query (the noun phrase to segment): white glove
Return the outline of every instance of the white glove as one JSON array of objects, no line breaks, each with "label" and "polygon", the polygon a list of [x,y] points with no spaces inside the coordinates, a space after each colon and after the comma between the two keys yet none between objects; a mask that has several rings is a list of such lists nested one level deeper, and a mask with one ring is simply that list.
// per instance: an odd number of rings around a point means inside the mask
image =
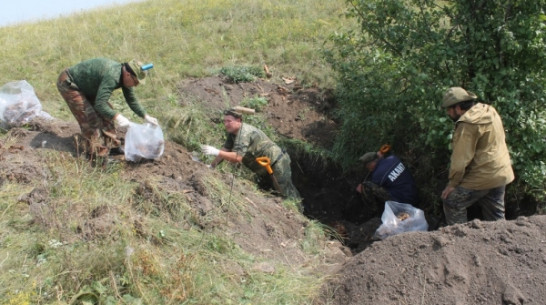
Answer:
[{"label": "white glove", "polygon": [[118,113],[115,118],[115,120],[119,127],[128,127],[130,123],[130,121],[120,113]]},{"label": "white glove", "polygon": [[208,145],[201,145],[202,152],[207,155],[219,156],[218,155],[220,151],[220,150]]},{"label": "white glove", "polygon": [[152,117],[147,114],[146,114],[144,118],[145,121],[153,125],[158,125],[158,120],[156,118]]}]

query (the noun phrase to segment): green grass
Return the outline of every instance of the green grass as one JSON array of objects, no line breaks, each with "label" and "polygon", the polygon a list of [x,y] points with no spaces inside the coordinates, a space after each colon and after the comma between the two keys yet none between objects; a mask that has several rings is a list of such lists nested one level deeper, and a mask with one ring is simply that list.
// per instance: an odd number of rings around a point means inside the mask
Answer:
[{"label": "green grass", "polygon": [[[239,193],[230,194],[230,186],[211,175],[203,179],[215,208],[203,216],[190,207],[184,194],[165,191],[151,179],[142,185],[119,178],[124,165],[113,165],[105,172],[89,166],[87,162],[69,161],[55,153],[47,153],[45,157],[51,173],[47,182],[41,182],[43,188],[47,190],[49,199],[39,212],[32,212],[27,203],[19,200],[21,194],[29,193],[32,188],[10,183],[2,185],[0,209],[0,227],[2,231],[0,242],[0,266],[3,271],[0,275],[0,304],[54,304],[57,299],[77,303],[87,301],[91,304],[116,304],[122,300],[128,304],[305,304],[307,299],[315,294],[322,278],[303,274],[303,269],[291,268],[250,255],[241,249],[222,228],[229,216],[243,215],[248,219],[247,202]],[[321,257],[318,252],[324,235],[311,224],[306,238],[301,245],[312,257]],[[253,267],[261,262],[272,265],[275,271],[270,274],[258,271]],[[93,225],[93,220],[102,218],[106,226]],[[233,266],[244,271],[233,275]]]},{"label": "green grass", "polygon": [[[309,304],[317,293],[322,277],[309,274],[303,266],[287,266],[245,253],[220,226],[205,232],[202,228],[225,222],[226,214],[248,217],[247,202],[239,195],[229,194],[231,186],[214,176],[206,176],[203,180],[214,208],[204,216],[192,209],[185,195],[165,190],[151,177],[144,185],[122,179],[123,164],[111,165],[104,171],[91,167],[85,162],[50,153],[43,156],[49,175],[47,180],[34,181],[27,185],[16,184],[6,181],[0,184],[0,305],[48,304],[211,304]],[[216,75],[225,67],[261,67],[266,63],[277,80],[282,76],[295,76],[306,85],[316,84],[325,87],[332,84],[331,70],[327,67],[319,52],[326,38],[345,22],[340,16],[344,9],[344,1],[304,0],[300,1],[228,0],[150,0],[119,7],[79,14],[48,21],[0,28],[0,85],[13,80],[25,79],[33,86],[46,112],[60,119],[74,120],[54,85],[61,70],[87,58],[104,57],[125,61],[135,58],[154,64],[149,81],[136,90],[145,108],[162,123],[167,138],[182,144],[190,151],[197,150],[200,143],[221,145],[222,125],[211,126],[199,101],[186,96],[183,108],[179,103],[183,93],[178,92],[177,85],[183,78]],[[321,259],[320,250],[324,229],[317,223],[309,222],[301,247],[309,256],[308,264],[312,265]],[[20,197],[38,187],[48,192],[48,204],[36,215]],[[117,108],[134,118],[124,103],[120,91],[110,98]],[[271,273],[257,272],[253,266],[261,263],[272,264],[275,271]],[[253,192],[259,191],[245,179],[246,173],[234,173]],[[100,230],[91,220],[106,216],[107,224]],[[0,137],[7,145],[13,142],[3,130]],[[257,114],[251,123],[260,124],[265,120]],[[285,206],[296,209],[294,202],[285,202]],[[275,140],[272,129],[263,128]],[[234,265],[243,272],[233,274]],[[248,100],[252,104],[262,100]]]},{"label": "green grass", "polygon": [[125,62],[133,58],[154,63],[150,81],[136,90],[146,105],[166,104],[170,95],[176,92],[176,86],[180,79],[188,77],[199,77],[216,74],[224,67],[239,66],[262,66],[266,63],[277,80],[282,76],[296,76],[305,84],[332,85],[333,81],[330,70],[321,56],[319,51],[328,35],[334,32],[345,20],[339,16],[345,10],[344,1],[304,0],[300,1],[228,0],[151,0],[122,7],[72,15],[67,17],[23,25],[0,28],[0,59],[0,85],[13,80],[25,79],[34,87],[46,111],[57,117],[66,118],[70,116],[56,89],[55,82],[60,71],[85,59],[96,57],[107,57]]}]

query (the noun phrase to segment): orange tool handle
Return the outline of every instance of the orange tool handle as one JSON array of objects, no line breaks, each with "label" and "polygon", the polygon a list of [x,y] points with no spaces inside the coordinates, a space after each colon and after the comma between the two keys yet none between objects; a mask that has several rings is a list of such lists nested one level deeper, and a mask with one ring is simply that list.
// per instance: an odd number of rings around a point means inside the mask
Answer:
[{"label": "orange tool handle", "polygon": [[273,174],[273,171],[270,165],[270,161],[269,157],[264,156],[262,157],[257,157],[256,160],[257,161],[259,165],[264,166],[269,175]]},{"label": "orange tool handle", "polygon": [[391,147],[389,144],[383,144],[380,148],[379,152],[383,154],[384,154],[390,151]]}]

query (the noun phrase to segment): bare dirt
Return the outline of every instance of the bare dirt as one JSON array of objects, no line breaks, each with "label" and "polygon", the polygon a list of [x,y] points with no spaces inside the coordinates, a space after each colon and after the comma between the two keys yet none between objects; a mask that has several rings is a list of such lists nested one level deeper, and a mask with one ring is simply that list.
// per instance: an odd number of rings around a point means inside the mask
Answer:
[{"label": "bare dirt", "polygon": [[[309,219],[316,219],[334,228],[343,237],[344,245],[335,239],[324,245],[324,263],[320,269],[312,271],[322,275],[330,274],[332,279],[324,285],[318,304],[546,304],[546,216],[520,217],[514,220],[491,222],[473,221],[428,232],[403,233],[378,242],[371,237],[381,223],[379,215],[369,212],[364,202],[354,195],[355,178],[344,175],[334,164],[325,168],[302,156],[293,156],[293,180],[304,198],[305,216],[282,207],[278,198],[270,196],[259,196],[247,191],[246,180],[234,183],[234,190],[243,195],[248,202],[249,215],[227,215],[224,223],[203,223],[203,230],[219,227],[231,234],[235,242],[247,251],[290,265],[303,265],[307,258],[297,242],[302,238]],[[270,101],[263,111],[272,127],[283,136],[301,140],[326,149],[330,148],[338,126],[329,114],[336,107],[331,92],[313,88],[301,88],[296,81],[289,84],[283,81],[259,80],[252,83],[231,84],[218,77],[201,79],[191,79],[180,82],[181,106],[192,96],[204,101],[210,109],[223,110],[227,104],[235,106],[245,97],[264,96]],[[0,143],[0,186],[6,181],[29,185],[50,176],[45,151],[58,154],[58,158],[77,158],[72,136],[80,131],[75,122],[35,120],[26,128],[12,128]],[[149,181],[158,181],[163,191],[184,193],[200,216],[211,213],[215,207],[209,198],[202,177],[211,170],[201,163],[194,162],[186,148],[168,140],[161,160],[136,163],[124,162],[124,178],[139,182],[138,194],[153,198],[154,190]],[[27,202],[31,213],[39,226],[41,218],[47,217],[47,190],[36,186],[30,193],[21,195],[21,201]],[[88,234],[109,233],[109,212],[98,209],[92,212],[82,231],[83,238],[94,238]],[[231,175],[216,173],[220,178],[230,182]],[[269,273],[272,267],[267,265],[255,266]]]},{"label": "bare dirt", "polygon": [[433,232],[405,233],[393,236],[374,244],[348,261],[338,273],[338,276],[325,287],[323,303],[335,304],[545,304],[546,278],[544,274],[546,262],[546,240],[545,236],[546,220],[543,216],[532,216],[510,221],[484,222],[477,220],[461,225],[449,226]]}]

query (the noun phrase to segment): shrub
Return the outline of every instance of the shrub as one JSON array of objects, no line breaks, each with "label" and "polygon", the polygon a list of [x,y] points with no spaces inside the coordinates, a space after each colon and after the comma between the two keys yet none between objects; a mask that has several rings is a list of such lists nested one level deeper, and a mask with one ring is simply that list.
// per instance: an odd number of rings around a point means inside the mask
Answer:
[{"label": "shrub", "polygon": [[[417,181],[433,190],[441,190],[446,181],[450,150],[449,146],[453,124],[438,106],[445,91],[452,86],[461,86],[478,94],[482,101],[493,104],[502,117],[517,179],[511,187],[521,196],[530,195],[539,199],[544,197],[546,144],[544,136],[546,115],[544,110],[546,79],[545,73],[546,60],[544,0],[524,0],[507,4],[501,1],[452,1],[448,2],[424,1],[371,0],[367,1],[347,1],[351,7],[347,16],[356,19],[361,31],[347,31],[331,36],[332,45],[325,49],[324,54],[338,74],[337,92],[340,108],[337,114],[343,122],[341,131],[336,141],[334,153],[345,167],[350,167],[359,155],[386,142],[392,143],[394,148],[409,165],[415,167]],[[430,199],[439,204],[439,196]]]}]

